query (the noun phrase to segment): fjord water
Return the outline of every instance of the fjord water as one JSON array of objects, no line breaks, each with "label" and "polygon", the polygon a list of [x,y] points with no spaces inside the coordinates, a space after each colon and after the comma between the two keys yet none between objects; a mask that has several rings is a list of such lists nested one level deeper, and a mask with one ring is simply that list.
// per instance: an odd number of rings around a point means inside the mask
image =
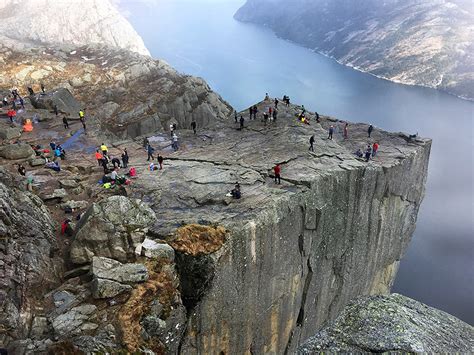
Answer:
[{"label": "fjord water", "polygon": [[334,61],[304,48],[280,39],[264,28],[235,21],[232,16],[244,0],[160,0],[155,5],[124,1],[121,6],[129,13],[129,19],[142,37],[154,57],[164,59],[181,72],[202,77],[236,109],[241,110],[262,99],[266,91],[272,96],[290,95],[293,102],[304,104],[307,108],[348,121],[371,123],[386,130],[420,134],[433,140],[426,196],[420,211],[416,231],[407,253],[401,263],[400,270],[393,290],[448,312],[474,325],[474,295],[473,166],[474,104],[431,89],[399,85],[364,74],[338,64]]}]

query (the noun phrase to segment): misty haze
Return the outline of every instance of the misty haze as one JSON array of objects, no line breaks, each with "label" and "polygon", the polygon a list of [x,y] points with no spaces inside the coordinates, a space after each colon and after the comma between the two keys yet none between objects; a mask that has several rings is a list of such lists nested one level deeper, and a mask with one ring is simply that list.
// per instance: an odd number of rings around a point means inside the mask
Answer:
[{"label": "misty haze", "polygon": [[289,354],[407,352],[420,353],[469,353],[474,351],[474,234],[473,221],[474,5],[469,0],[116,0],[0,0],[0,229],[0,354],[75,353],[223,354]]}]

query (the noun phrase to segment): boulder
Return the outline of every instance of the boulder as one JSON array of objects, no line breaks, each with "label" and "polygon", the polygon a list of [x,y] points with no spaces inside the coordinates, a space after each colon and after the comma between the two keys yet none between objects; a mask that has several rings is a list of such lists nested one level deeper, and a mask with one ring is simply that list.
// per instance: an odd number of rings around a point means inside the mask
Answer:
[{"label": "boulder", "polygon": [[60,180],[59,182],[61,187],[64,188],[69,188],[73,189],[78,187],[79,185],[77,181],[71,179],[67,179],[65,180]]},{"label": "boulder", "polygon": [[32,158],[29,162],[30,166],[33,167],[40,166],[45,164],[45,159],[41,158]]},{"label": "boulder", "polygon": [[65,113],[78,117],[78,113],[81,109],[81,105],[74,97],[68,89],[63,88],[59,88],[59,89],[47,92],[44,94],[40,93],[30,96],[30,100],[35,109],[44,109],[52,111],[54,108],[54,106],[57,106],[58,110]]},{"label": "boulder", "polygon": [[85,201],[77,201],[72,200],[68,201],[64,202],[66,203],[62,203],[60,207],[63,209],[69,208],[74,209],[84,209],[88,207],[89,206],[89,202]]},{"label": "boulder", "polygon": [[134,254],[135,248],[141,244],[145,238],[145,234],[150,226],[152,226],[156,219],[155,213],[145,204],[139,200],[133,200],[123,196],[112,196],[91,206],[78,224],[70,252],[72,262],[76,264],[84,264],[92,261],[93,256],[101,256],[118,260],[124,262],[135,258]]},{"label": "boulder", "polygon": [[16,138],[18,138],[21,136],[22,132],[21,128],[15,127],[3,127],[1,128],[0,129],[0,139],[3,140],[8,140]]},{"label": "boulder", "polygon": [[85,332],[97,329],[98,325],[92,322],[96,317],[95,313],[97,309],[96,305],[85,304],[80,306],[72,308],[71,310],[58,316],[52,320],[52,324],[55,334],[59,338],[66,338],[72,335],[81,335]]},{"label": "boulder", "polygon": [[97,279],[97,278],[93,280],[92,287],[92,293],[94,298],[98,299],[109,298],[114,297],[124,292],[132,289],[132,287],[128,285],[125,285],[115,281],[104,279]]},{"label": "boulder", "polygon": [[91,269],[93,277],[97,279],[106,279],[122,283],[134,283],[143,282],[148,279],[148,270],[143,264],[123,264],[115,260],[102,257],[93,257],[92,264],[92,269]]},{"label": "boulder", "polygon": [[45,201],[56,199],[62,199],[67,196],[67,192],[63,189],[62,188],[60,189],[55,189],[52,194],[46,195],[41,198]]},{"label": "boulder", "polygon": [[0,149],[0,156],[6,159],[13,160],[23,159],[27,159],[35,155],[35,153],[33,149],[32,149],[30,145],[22,143],[18,143],[20,144],[11,144],[4,147]]},{"label": "boulder", "polygon": [[299,355],[326,353],[467,353],[472,353],[474,349],[474,328],[468,324],[442,311],[430,307],[409,298],[396,294],[388,296],[382,296],[362,297],[354,300],[346,307],[334,322],[326,327],[300,347],[298,351]]},{"label": "boulder", "polygon": [[147,238],[142,244],[141,254],[146,257],[151,258],[160,259],[164,258],[172,262],[174,261],[175,253],[173,248],[167,244],[158,243],[152,240]]}]

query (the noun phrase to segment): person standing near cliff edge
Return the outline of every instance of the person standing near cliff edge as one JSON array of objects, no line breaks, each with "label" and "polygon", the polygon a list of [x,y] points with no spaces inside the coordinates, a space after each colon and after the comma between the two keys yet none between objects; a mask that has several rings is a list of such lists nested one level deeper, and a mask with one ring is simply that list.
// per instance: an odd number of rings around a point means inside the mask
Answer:
[{"label": "person standing near cliff edge", "polygon": [[197,130],[197,125],[194,119],[191,123],[191,128],[192,128],[195,135],[196,135],[197,131],[196,128]]},{"label": "person standing near cliff edge", "polygon": [[274,175],[275,183],[281,184],[281,169],[280,164],[277,163],[273,169],[274,171]]},{"label": "person standing near cliff edge", "polygon": [[244,126],[244,118],[242,115],[240,118],[240,130],[243,130]]},{"label": "person standing near cliff edge", "polygon": [[328,131],[328,138],[329,140],[333,140],[334,128],[334,127],[335,126],[331,125]]},{"label": "person standing near cliff edge", "polygon": [[315,139],[313,134],[310,138],[309,142],[310,144],[309,150],[313,152],[314,152],[314,145]]},{"label": "person standing near cliff edge", "polygon": [[369,124],[368,131],[368,138],[371,138],[371,135],[374,128],[372,124],[370,126]]},{"label": "person standing near cliff edge", "polygon": [[348,139],[348,123],[346,122],[344,126],[343,133],[344,139]]}]

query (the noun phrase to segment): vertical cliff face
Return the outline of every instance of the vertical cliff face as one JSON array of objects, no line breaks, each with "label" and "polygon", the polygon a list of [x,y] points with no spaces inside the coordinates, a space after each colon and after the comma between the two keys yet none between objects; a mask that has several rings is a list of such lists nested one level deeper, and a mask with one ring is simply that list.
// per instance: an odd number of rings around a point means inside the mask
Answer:
[{"label": "vertical cliff face", "polygon": [[211,287],[191,314],[184,350],[191,352],[197,350],[201,353],[231,353],[235,350],[256,353],[274,353],[293,352],[298,344],[310,336],[326,322],[336,316],[353,296],[388,292],[394,279],[399,261],[407,246],[414,228],[418,209],[423,195],[430,145],[424,144],[416,147],[410,155],[388,166],[374,167],[344,165],[319,174],[296,177],[293,184],[308,185],[304,190],[281,199],[251,219],[231,225],[232,237],[227,247],[215,260],[215,277]]},{"label": "vertical cliff face", "polygon": [[141,38],[129,23],[109,0],[0,0],[0,16],[2,20],[0,24],[0,34],[16,40],[47,44],[77,46],[98,44],[118,48],[125,49],[145,55],[150,55]]},{"label": "vertical cliff face", "polygon": [[[206,142],[191,138],[192,149],[178,152],[171,157],[156,185],[152,177],[141,180],[134,185],[136,196],[149,199],[159,218],[151,233],[156,238],[166,238],[179,224],[210,223],[225,227],[229,234],[224,245],[217,251],[195,255],[179,251],[177,260],[182,286],[190,283],[190,269],[195,283],[182,289],[184,303],[188,308],[188,326],[180,348],[185,353],[281,353],[294,351],[297,346],[338,313],[352,298],[361,295],[388,293],[396,273],[398,264],[405,251],[415,227],[417,213],[423,197],[431,143],[427,140],[410,140],[404,135],[377,131],[371,139],[367,138],[367,124],[350,124],[350,139],[327,140],[326,130],[330,124],[342,124],[326,117],[321,124],[303,125],[294,119],[295,107],[280,109],[278,122],[266,126],[256,121],[246,122],[246,128],[239,132],[224,126],[215,131],[206,131]],[[383,148],[369,164],[355,157],[353,152],[375,139]],[[223,196],[238,180],[242,186],[243,198],[236,201]],[[278,162],[282,165],[282,185],[275,185],[271,177],[273,165]],[[315,153],[308,152],[307,140],[316,133]],[[260,112],[269,107],[268,101],[259,107]]]}]

